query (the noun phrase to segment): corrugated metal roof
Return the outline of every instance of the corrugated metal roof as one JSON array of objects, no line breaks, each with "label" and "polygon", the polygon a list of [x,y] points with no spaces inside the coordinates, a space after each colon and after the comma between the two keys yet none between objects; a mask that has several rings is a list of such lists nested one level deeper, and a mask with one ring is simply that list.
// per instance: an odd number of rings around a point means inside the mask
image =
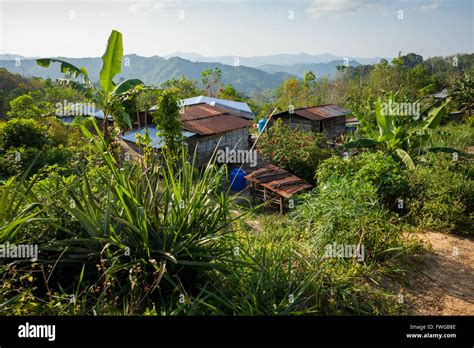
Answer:
[{"label": "corrugated metal roof", "polygon": [[242,128],[249,127],[252,125],[252,121],[233,115],[226,110],[219,107],[202,104],[187,107],[181,116],[183,128],[203,136],[222,133]]},{"label": "corrugated metal roof", "polygon": [[197,104],[199,105],[194,105],[186,108],[184,112],[181,114],[181,118],[183,121],[196,120],[214,116],[225,114],[230,114],[228,111],[219,107],[207,105],[208,104]]},{"label": "corrugated metal roof", "polygon": [[269,190],[278,194],[286,198],[291,198],[295,193],[312,188],[312,186],[306,181],[294,175],[289,172],[271,164],[253,172],[245,177],[246,179],[264,187]]},{"label": "corrugated metal roof", "polygon": [[[328,104],[324,105],[303,108],[299,108],[294,110],[294,114],[311,120],[316,121],[324,120],[329,118],[342,116],[347,115],[351,113],[351,111],[334,104]],[[288,114],[290,112],[287,111],[274,115],[274,117],[283,116]]]},{"label": "corrugated metal roof", "polygon": [[[92,116],[99,119],[104,119],[104,115],[103,111],[94,107],[89,104],[83,103],[77,103],[75,104],[66,106],[63,110],[57,110],[56,115],[60,117],[69,116]],[[110,114],[107,119],[112,120],[113,118]]]},{"label": "corrugated metal roof", "polygon": [[[157,135],[158,131],[154,125],[149,125],[149,126],[134,130],[128,132],[122,135],[117,136],[124,140],[129,142],[136,143],[138,134],[145,135],[145,128],[147,128],[151,139],[151,146],[157,149],[161,148],[164,144],[164,139]],[[188,138],[197,134],[192,132],[186,131],[182,131],[183,137]]]},{"label": "corrugated metal roof", "polygon": [[436,99],[444,99],[448,97],[449,95],[448,91],[447,89],[443,89],[443,90],[437,93],[430,95],[432,96]]},{"label": "corrugated metal roof", "polygon": [[199,96],[195,97],[189,98],[182,100],[182,105],[189,106],[198,104],[205,103],[212,106],[218,106],[226,109],[235,113],[239,116],[251,119],[255,118],[254,114],[250,108],[247,103],[228,100],[217,98],[205,96]]},{"label": "corrugated metal roof", "polygon": [[225,114],[196,120],[187,121],[183,122],[183,128],[188,130],[199,134],[203,136],[217,134],[248,127],[252,124],[252,121],[243,119],[239,117],[229,114]]},{"label": "corrugated metal roof", "polygon": [[[228,100],[217,98],[205,96],[197,96],[180,100],[181,105],[186,106],[191,106],[199,104],[205,104],[220,107],[225,109],[238,116],[250,119],[255,119],[255,115],[250,108],[247,103]],[[150,109],[150,111],[154,111],[158,108],[155,106]]]}]

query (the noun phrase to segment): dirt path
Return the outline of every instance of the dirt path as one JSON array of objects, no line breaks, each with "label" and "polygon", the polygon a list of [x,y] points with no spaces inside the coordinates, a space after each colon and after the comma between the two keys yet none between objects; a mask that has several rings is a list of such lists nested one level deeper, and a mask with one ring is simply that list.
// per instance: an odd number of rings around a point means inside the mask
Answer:
[{"label": "dirt path", "polygon": [[425,232],[417,235],[429,248],[430,244],[432,249],[418,257],[414,268],[408,272],[408,284],[402,287],[400,291],[406,304],[410,307],[410,314],[417,315],[474,315],[474,238],[461,237],[456,235],[431,232]]}]

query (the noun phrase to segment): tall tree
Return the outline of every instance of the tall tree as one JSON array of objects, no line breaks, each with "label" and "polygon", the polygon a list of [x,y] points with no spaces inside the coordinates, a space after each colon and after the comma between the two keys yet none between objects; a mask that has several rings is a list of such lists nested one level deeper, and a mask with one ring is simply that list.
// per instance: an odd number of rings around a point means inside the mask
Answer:
[{"label": "tall tree", "polygon": [[171,90],[165,90],[161,96],[157,109],[153,116],[153,120],[156,124],[159,131],[158,135],[164,138],[165,145],[164,148],[172,157],[177,155],[182,143],[182,130],[179,101],[176,95]]},{"label": "tall tree", "polygon": [[193,79],[193,80],[189,79],[184,76],[179,77],[181,78],[173,78],[163,83],[162,86],[165,89],[170,89],[176,94],[179,99],[183,99],[197,96],[201,93],[197,85],[197,81]]},{"label": "tall tree", "polygon": [[224,99],[236,101],[243,101],[243,96],[239,94],[237,90],[231,85],[233,84],[227,84],[224,88],[220,89],[218,93],[218,97]]},{"label": "tall tree", "polygon": [[219,68],[215,68],[206,70],[201,73],[202,83],[204,87],[204,93],[209,96],[213,97],[217,97],[217,94],[220,88],[222,76],[222,72]]},{"label": "tall tree", "polygon": [[18,97],[10,101],[10,109],[7,113],[8,118],[36,118],[40,117],[42,113],[39,107],[35,103],[34,99],[30,95],[26,94]]}]

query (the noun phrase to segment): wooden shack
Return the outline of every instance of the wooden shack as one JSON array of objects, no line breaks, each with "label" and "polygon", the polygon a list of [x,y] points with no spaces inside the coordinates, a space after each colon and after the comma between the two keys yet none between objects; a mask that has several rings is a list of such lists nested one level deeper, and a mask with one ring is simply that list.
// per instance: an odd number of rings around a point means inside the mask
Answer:
[{"label": "wooden shack", "polygon": [[269,207],[278,207],[280,212],[282,214],[286,207],[293,208],[291,198],[296,194],[312,188],[312,185],[306,181],[277,166],[270,164],[251,173],[245,177],[251,184],[251,189],[252,199],[254,202],[258,199],[267,202]]},{"label": "wooden shack", "polygon": [[320,132],[324,132],[329,138],[334,139],[341,135],[345,134],[346,128],[346,117],[351,114],[351,111],[338,106],[334,104],[328,104],[324,105],[301,108],[286,111],[273,115],[270,121],[269,126],[270,126],[280,118],[287,125],[293,128],[297,128],[308,131]]},{"label": "wooden shack", "polygon": [[[249,129],[254,121],[237,116],[222,108],[205,104],[200,104],[186,107],[181,115],[181,121],[183,129],[182,134],[191,156],[196,152],[196,165],[201,166],[207,164],[216,149],[243,150],[249,150]],[[164,140],[156,134],[159,132],[155,125],[148,125],[145,127],[129,131],[119,135],[119,139],[126,142],[129,148],[139,152],[136,142],[137,134],[145,134],[145,128],[147,128],[152,141],[151,146],[156,150],[160,150],[164,144]]]},{"label": "wooden shack", "polygon": [[195,149],[197,154],[197,165],[200,166],[207,163],[216,149],[249,150],[249,129],[254,121],[236,115],[223,108],[203,103],[186,107],[181,117],[182,121],[183,129],[197,134],[187,139],[188,147],[190,153],[194,153]]}]

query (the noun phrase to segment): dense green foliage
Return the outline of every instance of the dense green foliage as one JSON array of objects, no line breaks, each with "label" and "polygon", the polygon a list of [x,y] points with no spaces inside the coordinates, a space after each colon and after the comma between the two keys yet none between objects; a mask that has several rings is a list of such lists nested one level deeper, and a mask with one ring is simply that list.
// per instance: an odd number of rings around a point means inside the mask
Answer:
[{"label": "dense green foliage", "polygon": [[181,146],[182,138],[182,126],[180,120],[180,109],[179,102],[175,94],[172,91],[168,90],[162,94],[156,111],[153,116],[153,120],[159,129],[160,136],[162,136],[164,140],[166,149],[169,150],[170,154],[176,154]]},{"label": "dense green foliage", "polygon": [[461,233],[473,234],[474,228],[473,220],[474,216],[474,184],[473,180],[460,173],[456,173],[451,170],[438,166],[432,168],[420,167],[409,177],[410,185],[410,194],[407,204],[410,213],[410,217],[416,225],[425,228],[429,228],[447,232],[454,231]]},{"label": "dense green foliage", "polygon": [[321,188],[332,180],[343,177],[360,182],[369,183],[373,185],[382,201],[388,205],[393,207],[396,203],[398,199],[404,198],[408,187],[407,178],[407,172],[400,167],[402,166],[391,157],[386,155],[382,152],[364,152],[364,153],[346,158],[337,156],[332,157],[324,161],[318,168],[316,174],[316,180]]},{"label": "dense green foliage", "polygon": [[283,124],[279,119],[259,140],[257,145],[264,156],[276,165],[285,169],[311,182],[314,182],[314,171],[322,160],[330,156],[330,151],[325,143],[325,138],[323,135],[291,128]]},{"label": "dense green foliage", "polygon": [[311,235],[311,239],[319,250],[323,251],[325,246],[334,243],[342,245],[355,245],[364,248],[365,256],[364,261],[369,262],[373,259],[388,257],[390,253],[401,251],[401,229],[387,211],[383,209],[379,202],[376,189],[370,182],[359,179],[343,177],[331,180],[324,185],[319,186],[318,191],[303,196],[301,204],[297,208],[293,215],[293,222],[295,230],[304,230]]}]

